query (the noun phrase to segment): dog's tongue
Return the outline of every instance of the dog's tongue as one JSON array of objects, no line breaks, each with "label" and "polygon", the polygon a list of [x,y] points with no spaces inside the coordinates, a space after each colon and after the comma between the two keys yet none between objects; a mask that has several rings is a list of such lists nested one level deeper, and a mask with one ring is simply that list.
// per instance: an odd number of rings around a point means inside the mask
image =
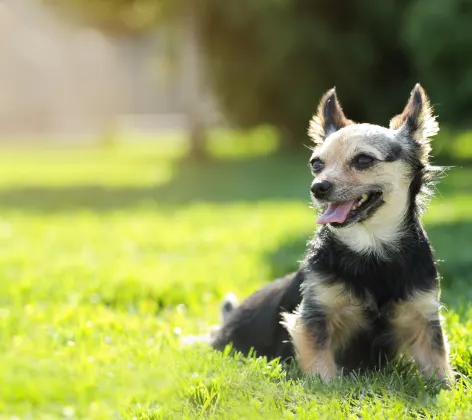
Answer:
[{"label": "dog's tongue", "polygon": [[318,224],[339,223],[343,223],[346,219],[354,203],[354,201],[338,204],[330,203],[326,211],[318,217],[317,222]]}]

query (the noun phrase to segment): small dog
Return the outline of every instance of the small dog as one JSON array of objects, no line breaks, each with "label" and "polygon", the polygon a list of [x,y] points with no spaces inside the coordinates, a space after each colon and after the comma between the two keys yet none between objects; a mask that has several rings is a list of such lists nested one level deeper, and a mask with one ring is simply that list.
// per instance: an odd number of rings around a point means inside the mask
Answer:
[{"label": "small dog", "polygon": [[322,211],[317,220],[321,226],[309,244],[299,271],[269,284],[242,302],[240,306],[225,304],[226,321],[213,335],[211,342],[214,348],[221,349],[231,342],[234,349],[247,353],[253,348],[258,355],[285,359],[295,355],[302,372],[312,375],[318,375],[326,382],[339,373],[362,369],[379,369],[399,354],[411,355],[425,376],[452,380],[452,373],[448,360],[448,345],[441,325],[439,296],[440,292],[439,276],[428,239],[420,221],[435,169],[429,164],[430,140],[439,130],[427,96],[420,84],[414,88],[403,112],[391,120],[389,128],[368,124],[357,124],[345,117],[333,88],[324,95],[308,129],[315,146],[309,163],[314,176],[310,192],[314,205]]}]

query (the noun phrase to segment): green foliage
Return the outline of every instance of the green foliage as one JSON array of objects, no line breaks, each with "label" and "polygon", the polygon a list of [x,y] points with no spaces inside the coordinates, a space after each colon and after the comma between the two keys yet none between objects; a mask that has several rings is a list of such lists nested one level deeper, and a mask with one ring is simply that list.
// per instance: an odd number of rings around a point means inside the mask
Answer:
[{"label": "green foliage", "polygon": [[433,97],[433,102],[437,102],[436,108],[442,120],[458,123],[471,123],[472,119],[470,111],[472,107],[472,59],[470,52],[472,45],[472,33],[470,29],[470,24],[472,17],[472,3],[468,0],[416,0],[410,6],[403,25],[402,38],[409,47],[409,58],[414,67],[414,71],[421,77]]},{"label": "green foliage", "polygon": [[306,193],[311,178],[306,165],[308,151],[303,154],[273,154],[273,136],[265,129],[250,134],[249,138],[266,146],[252,149],[253,154],[242,152],[243,138],[233,133],[215,133],[221,140],[210,149],[216,154],[215,159],[202,165],[182,159],[187,145],[176,141],[120,143],[111,148],[59,149],[24,151],[2,150],[0,188],[0,417],[28,419],[59,418],[124,419],[198,419],[425,418],[470,418],[472,414],[472,387],[469,378],[472,374],[472,312],[469,305],[472,297],[470,238],[472,234],[472,169],[453,169],[442,183],[426,217],[427,230],[441,261],[446,324],[451,342],[453,367],[463,376],[452,389],[440,389],[438,383],[423,380],[410,365],[401,365],[381,374],[343,378],[328,385],[283,371],[277,363],[219,353],[204,347],[182,348],[178,339],[183,335],[205,333],[218,319],[219,301],[230,290],[242,298],[275,277],[295,269],[315,224]]},{"label": "green foliage", "polygon": [[323,92],[336,84],[343,105],[351,119],[386,124],[392,116],[400,112],[412,87],[410,63],[399,45],[399,30],[402,19],[401,7],[409,2],[391,0],[374,3],[366,0],[355,2],[324,0],[313,1],[291,0],[241,0],[237,2],[222,2],[218,0],[204,0],[200,12],[202,39],[208,62],[209,80],[232,122],[241,126],[250,126],[261,122],[272,124],[281,129],[284,134],[306,139],[305,132],[308,122]]},{"label": "green foliage", "polygon": [[250,126],[261,122],[273,124],[290,138],[307,142],[304,131],[322,93],[335,85],[348,116],[354,120],[387,124],[390,118],[401,111],[415,82],[422,82],[431,97],[442,122],[462,124],[471,122],[472,92],[472,60],[469,53],[472,43],[470,24],[472,13],[471,3],[466,0],[362,1],[349,2],[338,0],[241,0],[237,2],[223,2],[219,0],[203,0],[206,6],[201,8],[202,39],[207,56],[209,78],[230,120],[238,126]]}]

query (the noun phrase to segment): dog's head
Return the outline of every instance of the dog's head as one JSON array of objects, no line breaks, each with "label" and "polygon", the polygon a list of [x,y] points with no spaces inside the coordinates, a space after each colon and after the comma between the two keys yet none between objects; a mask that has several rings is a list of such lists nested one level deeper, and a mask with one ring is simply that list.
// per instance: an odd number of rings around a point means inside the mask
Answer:
[{"label": "dog's head", "polygon": [[340,228],[360,223],[368,224],[374,221],[387,223],[403,215],[411,197],[411,185],[416,175],[427,167],[430,149],[429,138],[437,133],[439,129],[428,100],[427,95],[418,83],[413,90],[406,106],[402,113],[391,120],[389,128],[368,124],[357,124],[345,118],[334,89],[330,90],[323,96],[317,112],[310,124],[309,133],[316,145],[310,160],[310,166],[315,178],[311,186],[311,191],[314,204],[323,211],[316,222]]}]

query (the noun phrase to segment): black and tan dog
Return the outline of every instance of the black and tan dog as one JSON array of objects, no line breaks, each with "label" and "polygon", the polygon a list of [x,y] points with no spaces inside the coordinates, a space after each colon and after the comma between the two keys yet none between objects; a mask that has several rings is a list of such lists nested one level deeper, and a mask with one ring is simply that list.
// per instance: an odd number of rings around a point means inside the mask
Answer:
[{"label": "black and tan dog", "polygon": [[416,85],[403,112],[392,119],[389,128],[368,124],[357,124],[345,118],[333,88],[322,98],[318,111],[311,122],[309,132],[315,144],[310,162],[314,178],[311,188],[313,202],[322,212],[316,221],[322,225],[308,245],[306,255],[299,271],[276,281],[255,293],[236,307],[226,306],[227,318],[211,339],[212,346],[221,349],[231,342],[236,349],[246,353],[252,348],[260,355],[285,358],[295,355],[303,371],[328,380],[336,376],[339,371],[348,372],[354,369],[377,369],[399,354],[411,356],[426,376],[451,379],[451,371],[448,360],[448,346],[441,326],[439,297],[440,291],[439,279],[431,248],[420,220],[434,169],[429,165],[430,139],[439,130],[427,97],[421,85]]}]

